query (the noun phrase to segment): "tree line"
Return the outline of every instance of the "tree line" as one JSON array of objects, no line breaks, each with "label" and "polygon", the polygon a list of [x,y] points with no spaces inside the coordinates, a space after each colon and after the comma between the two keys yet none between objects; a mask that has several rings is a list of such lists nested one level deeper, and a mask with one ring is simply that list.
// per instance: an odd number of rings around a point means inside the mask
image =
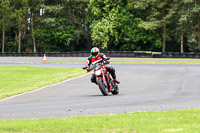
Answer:
[{"label": "tree line", "polygon": [[7,52],[58,52],[75,51],[90,50],[93,46],[97,46],[103,50],[138,51],[150,51],[173,52],[200,52],[200,0],[0,0],[0,33],[2,53]]}]

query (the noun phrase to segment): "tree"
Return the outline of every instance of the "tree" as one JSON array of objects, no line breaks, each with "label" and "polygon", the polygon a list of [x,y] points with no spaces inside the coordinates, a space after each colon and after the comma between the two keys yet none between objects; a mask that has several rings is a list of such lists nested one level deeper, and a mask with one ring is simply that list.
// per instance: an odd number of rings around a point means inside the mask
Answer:
[{"label": "tree", "polygon": [[[153,30],[161,28],[162,34],[162,52],[164,52],[166,51],[166,47],[167,31],[167,26],[170,22],[171,23],[173,15],[176,12],[172,11],[173,4],[172,0],[164,0],[166,1],[158,0],[137,0],[136,2],[132,2],[135,4],[134,8],[142,10],[147,10],[147,15],[146,20],[145,20],[139,24],[140,29],[141,28],[143,28],[146,30]],[[143,5],[144,1],[146,4]]]},{"label": "tree", "polygon": [[5,49],[5,33],[7,29],[11,27],[12,12],[12,8],[10,4],[9,0],[2,0],[0,3],[0,18],[1,16],[0,21],[0,23],[2,27],[2,32],[3,34],[2,39],[3,37],[2,42],[2,53],[4,53]]},{"label": "tree", "polygon": [[18,53],[22,52],[21,51],[21,48],[22,34],[23,31],[26,27],[28,19],[28,0],[21,0],[19,1],[15,1],[14,4],[15,11],[16,23],[18,27],[18,36],[16,33],[16,39],[18,43]]},{"label": "tree", "polygon": [[146,14],[139,13],[133,9],[131,4],[133,4],[134,3],[129,3],[126,1],[117,0],[119,1],[113,1],[109,0],[105,1],[97,0],[99,1],[90,1],[89,9],[90,8],[92,8],[91,13],[92,11],[92,23],[91,27],[92,31],[92,36],[94,44],[98,46],[102,47],[102,49],[108,48],[110,50],[114,50],[118,49],[123,50],[152,50],[156,48],[160,48],[161,42],[160,43],[161,40],[158,34],[154,31],[146,31],[142,29],[139,28],[138,25],[143,20],[142,16]]},{"label": "tree", "polygon": [[195,52],[200,52],[200,0],[33,0],[0,0],[0,35],[2,42],[1,51],[19,52],[24,51],[28,52],[32,51],[37,52],[50,52],[57,51],[57,52],[81,50],[89,50],[92,46],[92,40],[94,45],[98,46],[106,50],[118,50],[161,51],[186,52],[190,51]]},{"label": "tree", "polygon": [[34,52],[37,52],[37,48],[35,30],[37,30],[39,26],[41,23],[41,18],[40,13],[41,15],[40,11],[41,11],[42,0],[33,0],[35,1],[29,0],[28,3],[29,1],[29,6],[30,12],[29,16],[30,20],[31,38],[32,36],[33,46]]},{"label": "tree", "polygon": [[35,37],[40,38],[42,42],[42,49],[43,49],[47,52],[53,51],[55,52],[60,51],[64,52],[66,50],[70,50],[67,48],[72,40],[74,40],[74,30],[73,26],[67,25],[67,19],[62,17],[62,12],[64,8],[63,6],[47,5],[43,5],[42,8],[44,9],[44,13],[41,19],[41,26],[37,29],[35,31]]},{"label": "tree", "polygon": [[93,39],[94,44],[97,46],[101,47],[103,49],[107,48],[109,43],[111,43],[111,39],[114,38],[115,38],[115,41],[118,42],[118,33],[114,30],[117,25],[117,24],[116,20],[118,11],[114,9],[112,9],[109,13],[108,17],[104,18],[103,18],[99,21],[93,21],[92,25],[91,26],[92,31],[92,35],[91,35]]},{"label": "tree", "polygon": [[121,42],[125,44],[119,49],[122,50],[128,50],[147,51],[155,51],[159,50],[160,52],[160,48],[162,47],[161,39],[162,40],[160,35],[159,34],[159,30],[156,29],[146,30],[142,27],[139,25],[144,22],[148,16],[148,10],[147,12],[142,9],[147,9],[146,8],[147,6],[146,4],[148,3],[136,3],[139,1],[129,1],[128,3],[122,11],[118,18],[121,25],[119,29],[122,29],[120,33],[123,40]]},{"label": "tree", "polygon": [[122,1],[120,0],[114,1],[110,0],[103,1],[105,0],[100,0],[94,1],[96,0],[90,0],[89,6],[88,7],[91,12],[91,16],[90,19],[92,22],[90,27],[91,29],[91,35],[93,42],[94,45],[97,46],[101,47],[103,49],[107,48],[109,43],[115,44],[113,43],[118,43],[118,33],[115,29],[117,28],[117,14],[118,16],[120,6],[118,5],[120,5]]},{"label": "tree", "polygon": [[200,1],[196,0],[183,0],[181,9],[186,11],[184,12],[183,16],[187,19],[187,26],[185,27],[186,31],[187,31],[185,35],[187,38],[187,42],[189,47],[191,51],[195,52],[200,51]]},{"label": "tree", "polygon": [[68,15],[65,17],[67,17],[68,25],[69,25],[73,26],[75,31],[75,38],[72,42],[71,40],[70,47],[71,45],[74,49],[75,50],[90,50],[92,45],[92,42],[90,32],[90,28],[89,28],[91,23],[88,18],[90,16],[90,12],[87,11],[87,6],[89,2],[89,0],[67,0],[64,4],[64,8],[65,12],[62,12]]}]

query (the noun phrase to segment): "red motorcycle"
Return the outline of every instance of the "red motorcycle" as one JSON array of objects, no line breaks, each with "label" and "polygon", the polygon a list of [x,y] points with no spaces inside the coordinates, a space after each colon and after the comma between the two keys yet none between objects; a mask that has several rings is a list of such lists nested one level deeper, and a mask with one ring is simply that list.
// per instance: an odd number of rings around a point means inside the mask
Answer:
[{"label": "red motorcycle", "polygon": [[[114,94],[112,95],[117,95],[119,92],[119,88],[118,86],[114,81],[111,75],[107,70],[105,66],[105,61],[101,61],[96,63],[92,65],[90,66],[92,67],[90,67],[88,72],[94,69],[94,73],[96,78],[97,85],[98,85],[100,90],[104,96],[106,96],[110,93]],[[81,69],[85,69],[88,67],[84,67]]]}]

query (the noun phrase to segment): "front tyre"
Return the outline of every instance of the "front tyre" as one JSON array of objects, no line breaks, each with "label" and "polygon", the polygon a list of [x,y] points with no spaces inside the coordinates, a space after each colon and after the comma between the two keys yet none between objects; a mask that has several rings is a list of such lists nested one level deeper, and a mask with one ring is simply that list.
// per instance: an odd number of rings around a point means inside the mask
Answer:
[{"label": "front tyre", "polygon": [[106,96],[108,95],[108,91],[106,86],[103,82],[102,79],[98,79],[98,82],[99,88],[103,95]]},{"label": "front tyre", "polygon": [[114,84],[114,90],[110,92],[114,95],[117,95],[119,92],[118,84],[117,86],[114,82],[115,86]]}]

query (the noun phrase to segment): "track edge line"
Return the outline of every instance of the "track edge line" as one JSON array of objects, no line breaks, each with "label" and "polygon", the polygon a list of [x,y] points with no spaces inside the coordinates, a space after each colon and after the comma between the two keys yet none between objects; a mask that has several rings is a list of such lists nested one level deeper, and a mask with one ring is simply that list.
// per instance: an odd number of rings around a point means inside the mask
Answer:
[{"label": "track edge line", "polygon": [[25,95],[31,93],[36,92],[49,87],[61,84],[75,79],[83,77],[90,74],[91,73],[86,73],[88,74],[81,75],[77,77],[70,78],[61,82],[60,82],[53,84],[42,87],[34,90],[19,94],[8,97],[0,100],[0,102],[6,101],[7,100],[12,99],[19,96]]}]

